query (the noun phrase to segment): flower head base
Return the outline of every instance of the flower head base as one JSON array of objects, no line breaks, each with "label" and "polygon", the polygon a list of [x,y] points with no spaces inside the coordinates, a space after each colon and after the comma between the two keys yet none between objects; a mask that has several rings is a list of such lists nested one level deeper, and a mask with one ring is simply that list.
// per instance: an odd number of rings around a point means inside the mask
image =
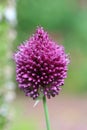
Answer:
[{"label": "flower head base", "polygon": [[64,83],[64,80],[67,76],[67,68],[69,61],[69,59],[67,55],[65,54],[64,47],[57,44],[49,38],[48,34],[44,31],[42,27],[38,27],[35,34],[28,40],[18,48],[19,49],[16,54],[15,52],[14,58],[16,63],[16,80],[18,81],[19,85],[19,86],[26,94],[26,95],[31,97],[34,99],[35,99],[40,96],[41,93],[49,98],[59,94],[59,91],[61,87]]}]

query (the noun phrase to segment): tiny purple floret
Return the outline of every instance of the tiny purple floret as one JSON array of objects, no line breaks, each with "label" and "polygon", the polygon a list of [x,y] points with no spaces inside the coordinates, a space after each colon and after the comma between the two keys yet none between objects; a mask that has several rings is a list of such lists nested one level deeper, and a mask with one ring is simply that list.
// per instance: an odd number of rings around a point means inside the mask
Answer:
[{"label": "tiny purple floret", "polygon": [[31,97],[34,99],[38,98],[41,94],[47,96],[49,99],[52,95],[53,98],[55,95],[58,95],[62,85],[64,85],[64,80],[67,76],[68,65],[69,63],[69,58],[67,54],[66,54],[63,46],[56,43],[52,40],[50,39],[48,34],[44,31],[42,27],[38,27],[36,30],[36,33],[26,41],[18,47],[18,51],[14,54],[14,59],[16,63],[16,79],[19,84],[19,87],[24,91],[26,95]]}]

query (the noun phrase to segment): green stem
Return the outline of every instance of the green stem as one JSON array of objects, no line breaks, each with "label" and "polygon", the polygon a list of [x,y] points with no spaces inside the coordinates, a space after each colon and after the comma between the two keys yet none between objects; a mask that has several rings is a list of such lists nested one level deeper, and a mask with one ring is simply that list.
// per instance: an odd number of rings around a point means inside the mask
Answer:
[{"label": "green stem", "polygon": [[50,125],[48,113],[48,109],[46,101],[46,97],[44,95],[43,99],[43,103],[45,115],[46,122],[47,130],[51,130],[50,127]]}]

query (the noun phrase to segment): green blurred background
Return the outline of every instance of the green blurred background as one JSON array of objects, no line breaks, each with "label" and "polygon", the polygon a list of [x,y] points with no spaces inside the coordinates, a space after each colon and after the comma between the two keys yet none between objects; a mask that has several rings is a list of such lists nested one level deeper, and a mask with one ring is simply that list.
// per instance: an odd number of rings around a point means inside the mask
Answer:
[{"label": "green blurred background", "polygon": [[[52,38],[60,44],[62,44],[65,46],[66,52],[70,54],[70,58],[71,62],[69,66],[68,77],[65,81],[65,85],[62,87],[63,89],[60,95],[54,99],[48,101],[50,111],[51,116],[53,115],[53,111],[58,113],[58,111],[62,114],[63,118],[63,120],[54,116],[54,121],[53,119],[51,119],[53,123],[52,126],[55,130],[59,128],[62,130],[65,128],[65,129],[70,130],[79,130],[81,129],[86,130],[87,128],[87,127],[82,127],[86,125],[82,122],[85,122],[87,125],[86,119],[87,121],[87,117],[85,117],[85,115],[87,116],[87,112],[85,113],[81,113],[82,111],[86,111],[87,105],[86,106],[87,102],[86,100],[87,96],[87,80],[86,76],[87,72],[87,1],[85,0],[36,0],[16,0],[15,3],[16,3],[15,10],[16,8],[17,20],[17,24],[14,26],[9,24],[9,23],[4,17],[0,22],[0,89],[4,87],[3,86],[4,82],[6,82],[6,78],[4,78],[4,71],[3,71],[6,66],[11,66],[13,69],[11,80],[15,83],[15,66],[12,61],[12,54],[11,52],[10,57],[8,53],[9,51],[13,52],[13,53],[17,50],[17,46],[22,42],[29,38],[29,37],[35,30],[37,26],[43,26],[45,30],[47,30]],[[42,114],[42,119],[40,115],[43,111],[41,107],[43,106],[41,104],[35,108],[33,111],[32,108],[33,104],[31,100],[24,96],[21,91],[20,92],[18,88],[16,89],[17,97],[13,103],[15,107],[16,112],[15,117],[15,121],[13,121],[11,128],[11,130],[25,130],[23,129],[29,130],[40,129],[44,130],[44,125],[43,121],[44,121],[43,115]],[[13,6],[14,2],[11,0],[5,1],[7,0],[0,0],[0,11],[3,13],[4,8],[8,5]],[[8,37],[8,35],[9,29],[14,30],[17,34],[15,40],[10,40],[12,36]],[[80,108],[80,105],[85,107],[83,107],[78,112],[78,108]],[[55,123],[55,119],[59,121],[60,125],[58,124],[57,126],[57,121],[56,120],[56,125]],[[82,123],[80,127],[79,126],[80,122],[78,122],[79,118]],[[64,125],[61,123],[63,121],[66,120],[66,122]],[[39,116],[37,121],[37,112]],[[55,106],[52,109],[51,106],[51,105]],[[56,106],[52,105],[54,104],[55,101]],[[63,113],[66,111],[67,114]],[[15,35],[12,30],[13,35]],[[75,115],[75,117],[71,116],[74,115]],[[41,112],[39,112],[39,108]],[[83,114],[79,116],[79,114]],[[17,86],[16,82],[15,85]],[[60,103],[63,102],[64,104]],[[62,124],[64,127],[63,129]]]}]

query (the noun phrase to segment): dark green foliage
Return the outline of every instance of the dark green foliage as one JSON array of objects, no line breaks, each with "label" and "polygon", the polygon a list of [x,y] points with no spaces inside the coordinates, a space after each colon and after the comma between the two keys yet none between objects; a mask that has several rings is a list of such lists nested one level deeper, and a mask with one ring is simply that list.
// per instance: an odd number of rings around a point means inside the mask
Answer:
[{"label": "dark green foliage", "polygon": [[[17,8],[18,22],[17,31],[18,29],[19,38],[22,39],[26,37],[25,35],[35,28],[36,28],[36,26],[40,25],[44,27],[49,30],[54,31],[66,32],[73,29],[73,23],[75,15],[77,8],[76,3],[75,1],[71,2],[68,0],[62,0],[64,1],[58,0],[53,0],[55,1],[49,0],[44,0],[46,1],[40,0],[37,1],[33,0],[18,0],[17,3]],[[21,32],[21,36],[20,34]]]},{"label": "dark green foliage", "polygon": [[18,32],[18,42],[15,43],[17,43],[21,42],[29,37],[30,33],[36,28],[36,26],[40,25],[47,29],[48,30],[52,32],[54,32],[61,33],[63,36],[65,40],[64,39],[64,44],[67,44],[67,48],[68,46],[71,47],[78,46],[78,45],[84,49],[83,43],[83,41],[86,46],[87,38],[86,36],[87,32],[87,24],[86,26],[87,20],[87,10],[85,9],[81,9],[78,1],[74,0],[73,1],[67,0],[62,0],[64,1],[58,0],[53,0],[55,1],[49,0],[44,0],[46,1],[40,0],[37,1],[33,0],[17,0],[17,12],[18,24],[17,28]]}]

